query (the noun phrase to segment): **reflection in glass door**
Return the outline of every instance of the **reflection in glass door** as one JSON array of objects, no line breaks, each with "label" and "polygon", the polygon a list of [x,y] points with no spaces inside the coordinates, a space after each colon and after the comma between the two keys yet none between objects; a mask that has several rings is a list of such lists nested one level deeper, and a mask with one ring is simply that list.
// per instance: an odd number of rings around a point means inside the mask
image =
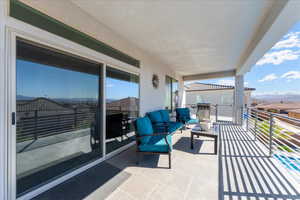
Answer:
[{"label": "reflection in glass door", "polygon": [[138,117],[139,113],[139,76],[133,74],[109,67],[107,67],[106,70],[106,144],[106,153],[109,153],[121,147],[130,143],[135,140],[134,135],[134,130],[133,121]]},{"label": "reflection in glass door", "polygon": [[18,38],[17,45],[16,76],[17,80],[16,96],[17,122],[17,139],[16,143],[17,161],[17,194],[18,196],[52,180],[68,172],[102,156],[101,125],[101,98],[100,94],[101,78],[101,68],[100,64],[87,61],[83,59],[65,54]]}]

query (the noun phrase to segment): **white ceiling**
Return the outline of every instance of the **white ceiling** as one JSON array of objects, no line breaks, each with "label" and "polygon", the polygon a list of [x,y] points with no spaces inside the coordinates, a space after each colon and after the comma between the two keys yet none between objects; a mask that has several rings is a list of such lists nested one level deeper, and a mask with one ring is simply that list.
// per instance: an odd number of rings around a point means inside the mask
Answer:
[{"label": "white ceiling", "polygon": [[[300,0],[62,0],[20,0],[61,21],[100,40],[104,38],[104,42],[118,48],[122,51],[127,52],[129,46],[137,47],[171,68],[179,74],[184,75],[184,80],[193,80],[205,78],[213,78],[243,74],[251,69],[258,59],[268,50],[290,29],[292,25],[300,20]],[[119,37],[108,37],[112,34]]]},{"label": "white ceiling", "polygon": [[216,72],[234,70],[238,68],[246,50],[258,31],[260,26],[266,19],[275,1],[269,0],[177,0],[152,1],[146,0],[113,0],[109,1],[85,0],[70,0],[79,7],[115,32],[145,51],[156,57],[163,62],[166,63],[180,74],[186,75]]}]

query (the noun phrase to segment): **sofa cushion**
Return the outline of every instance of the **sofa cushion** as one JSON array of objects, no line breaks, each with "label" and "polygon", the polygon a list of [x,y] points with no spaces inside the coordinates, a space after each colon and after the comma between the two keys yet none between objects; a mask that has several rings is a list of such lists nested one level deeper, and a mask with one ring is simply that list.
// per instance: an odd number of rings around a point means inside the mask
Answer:
[{"label": "sofa cushion", "polygon": [[179,119],[181,121],[185,121],[185,122],[189,120],[190,120],[190,112],[188,108],[176,108],[177,119]]},{"label": "sofa cushion", "polygon": [[199,122],[199,120],[195,119],[191,119],[186,122],[189,124],[198,124]]},{"label": "sofa cushion", "polygon": [[139,150],[141,151],[152,152],[168,152],[172,150],[172,139],[171,135],[167,135],[167,140],[169,144],[166,143],[164,136],[160,135],[156,136],[152,136],[150,140],[149,140],[147,144],[143,144],[139,146]]},{"label": "sofa cushion", "polygon": [[[144,135],[148,135],[153,134],[153,130],[151,122],[149,118],[148,117],[144,117],[142,118],[138,118],[136,121],[137,134],[141,136]],[[148,143],[150,141],[151,137],[152,136],[145,136],[147,137],[142,137],[141,139],[141,143],[144,144]]]},{"label": "sofa cushion", "polygon": [[155,111],[147,113],[148,117],[149,117],[152,123],[159,123],[163,122],[162,116],[160,111]]},{"label": "sofa cushion", "polygon": [[163,123],[164,122],[169,122],[170,121],[169,112],[168,110],[160,110],[161,115]]},{"label": "sofa cushion", "polygon": [[172,133],[181,128],[182,128],[183,124],[180,122],[174,122],[170,121],[169,124],[169,128],[168,126],[169,132],[170,133]]}]

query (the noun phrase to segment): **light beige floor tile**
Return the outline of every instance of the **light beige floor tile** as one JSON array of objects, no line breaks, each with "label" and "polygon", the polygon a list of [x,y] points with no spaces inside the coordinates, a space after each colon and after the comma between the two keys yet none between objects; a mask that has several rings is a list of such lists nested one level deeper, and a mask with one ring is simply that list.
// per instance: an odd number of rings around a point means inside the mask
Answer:
[{"label": "light beige floor tile", "polygon": [[150,195],[149,200],[183,200],[184,198],[184,193],[171,186],[167,185],[162,185],[160,183]]},{"label": "light beige floor tile", "polygon": [[130,178],[119,187],[120,189],[121,190],[127,193],[128,193],[135,198],[140,199],[145,199],[154,189],[158,183],[157,183],[153,181],[149,178],[143,175],[132,175]]}]

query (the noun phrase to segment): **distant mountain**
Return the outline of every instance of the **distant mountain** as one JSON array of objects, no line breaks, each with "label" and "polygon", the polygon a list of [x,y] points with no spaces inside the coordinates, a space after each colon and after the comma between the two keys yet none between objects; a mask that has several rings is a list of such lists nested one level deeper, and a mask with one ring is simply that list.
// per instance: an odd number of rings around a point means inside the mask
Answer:
[{"label": "distant mountain", "polygon": [[272,95],[257,95],[253,96],[253,98],[254,100],[270,102],[300,102],[300,94],[276,94]]},{"label": "distant mountain", "polygon": [[32,100],[36,98],[34,97],[30,97],[21,95],[17,95],[16,98],[18,100],[25,100],[23,101],[28,100]]},{"label": "distant mountain", "polygon": [[85,101],[92,102],[97,101],[97,99],[95,98],[53,98],[52,100],[59,102],[87,102]]},{"label": "distant mountain", "polygon": [[[85,101],[93,102],[98,100],[95,98],[49,98],[49,99],[59,102],[84,102],[82,101],[87,102]],[[17,100],[22,101],[26,101],[33,100],[37,98],[40,98],[38,97],[32,97],[20,95],[17,95]],[[48,97],[44,97],[42,98],[46,98]]]}]

